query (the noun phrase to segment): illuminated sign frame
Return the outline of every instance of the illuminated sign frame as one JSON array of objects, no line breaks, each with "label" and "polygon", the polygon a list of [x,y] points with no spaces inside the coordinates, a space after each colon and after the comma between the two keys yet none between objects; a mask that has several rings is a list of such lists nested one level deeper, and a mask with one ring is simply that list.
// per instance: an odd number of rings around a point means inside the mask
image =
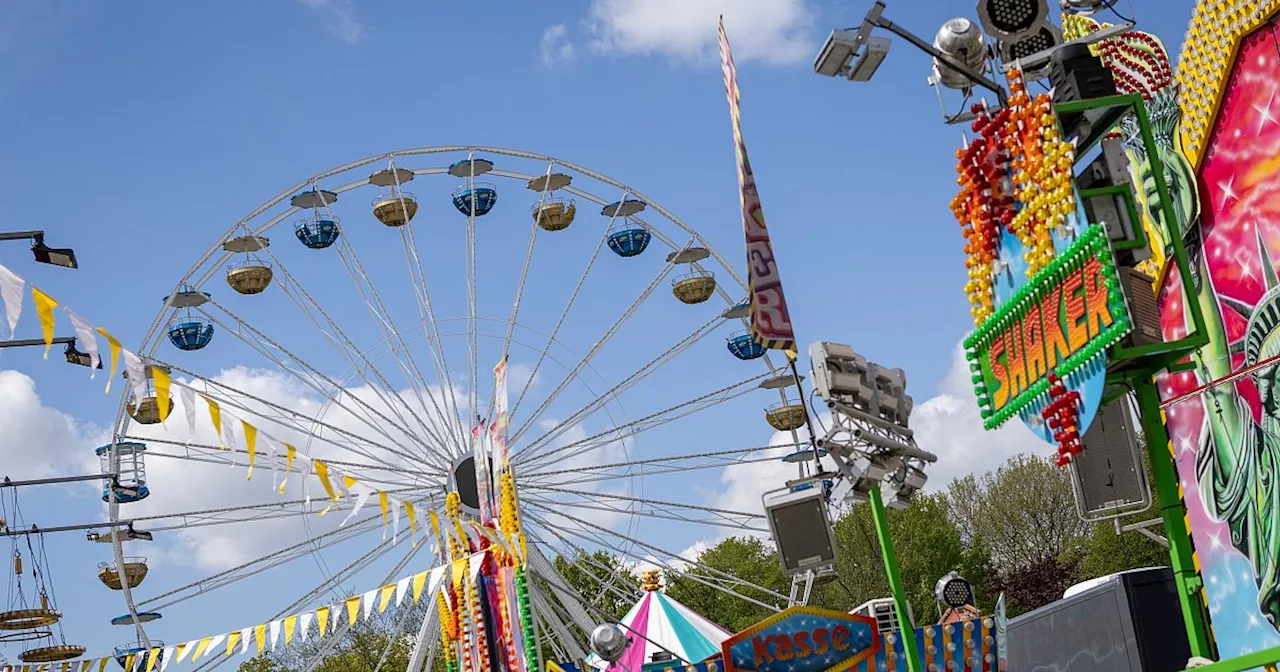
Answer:
[{"label": "illuminated sign frame", "polygon": [[[794,606],[776,614],[736,634],[722,643],[722,662],[725,672],[843,672],[872,657],[879,651],[881,642],[876,621],[870,617],[805,606]],[[796,664],[798,660],[829,653],[848,655],[844,658],[832,658],[829,663],[815,659],[811,665]],[[743,649],[756,664],[750,666],[738,664],[743,658]],[[867,642],[863,649],[856,646],[859,641]],[[845,643],[845,648],[840,650],[838,640]],[[784,651],[787,658],[779,656]]]},{"label": "illuminated sign frame", "polygon": [[[1104,228],[1092,224],[1067,248],[1018,291],[963,342],[985,427],[993,430],[1046,395],[1048,388],[1047,374],[1053,372],[1064,379],[1128,334],[1132,324]],[[1057,319],[1045,320],[1044,315],[1053,312]]]}]

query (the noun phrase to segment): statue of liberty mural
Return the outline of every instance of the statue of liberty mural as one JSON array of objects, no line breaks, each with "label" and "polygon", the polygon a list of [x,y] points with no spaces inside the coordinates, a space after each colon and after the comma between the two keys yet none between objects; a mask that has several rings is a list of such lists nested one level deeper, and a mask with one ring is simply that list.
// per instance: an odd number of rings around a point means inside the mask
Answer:
[{"label": "statue of liberty mural", "polygon": [[[1280,280],[1259,223],[1254,224],[1248,245],[1255,246],[1265,291],[1253,304],[1219,294],[1204,249],[1200,197],[1194,170],[1181,149],[1178,129],[1181,115],[1166,51],[1157,39],[1119,36],[1138,51],[1101,48],[1095,50],[1111,68],[1150,74],[1136,78],[1142,88],[1132,92],[1143,93],[1155,141],[1155,152],[1165,168],[1165,177],[1175,222],[1166,222],[1136,119],[1127,119],[1121,127],[1138,197],[1144,207],[1144,228],[1151,242],[1152,256],[1143,269],[1158,279],[1162,290],[1173,271],[1167,231],[1179,232],[1189,256],[1192,277],[1185,289],[1185,301],[1196,301],[1203,312],[1210,342],[1194,355],[1197,379],[1202,384],[1231,374],[1234,354],[1244,353],[1243,367],[1280,354]],[[1275,525],[1280,509],[1280,393],[1276,386],[1278,367],[1267,367],[1252,375],[1260,397],[1261,413],[1256,415],[1250,402],[1233,384],[1220,385],[1204,396],[1205,417],[1196,464],[1196,480],[1207,514],[1228,526],[1231,545],[1249,559],[1259,589],[1258,608],[1273,626],[1280,622],[1280,590],[1277,563],[1280,558],[1280,532]],[[1243,336],[1229,340],[1222,306],[1246,320]],[[1078,34],[1098,29],[1099,23],[1074,17],[1066,27]],[[1183,327],[1191,330],[1187,311],[1175,307]],[[1161,311],[1169,312],[1167,296]],[[1243,238],[1233,230],[1228,238]]]}]

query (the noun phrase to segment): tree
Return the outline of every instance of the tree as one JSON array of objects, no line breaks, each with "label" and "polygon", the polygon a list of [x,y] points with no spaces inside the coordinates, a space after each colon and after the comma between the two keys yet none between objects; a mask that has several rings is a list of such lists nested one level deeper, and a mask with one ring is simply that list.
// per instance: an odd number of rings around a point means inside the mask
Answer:
[{"label": "tree", "polygon": [[[666,594],[701,615],[731,632],[739,632],[775,612],[759,603],[780,608],[786,607],[786,600],[776,594],[787,595],[790,585],[788,579],[783,575],[776,553],[772,547],[757,537],[734,537],[723,540],[699,554],[695,564],[682,573],[665,576]],[[729,589],[751,600],[735,596],[713,586]],[[757,589],[752,585],[767,589],[775,595]]]},{"label": "tree", "polygon": [[[887,521],[899,569],[916,622],[930,622],[936,617],[933,590],[938,579],[952,571],[956,571],[976,586],[980,586],[987,571],[986,551],[981,546],[966,543],[952,519],[945,496],[925,494],[917,496],[909,508],[887,512]],[[846,611],[868,600],[891,596],[870,505],[860,505],[846,512],[834,525],[837,548],[837,578],[819,590],[813,603],[829,608]],[[991,606],[980,594],[979,606]]]},{"label": "tree", "polygon": [[628,565],[619,557],[602,550],[589,553],[579,550],[571,560],[559,555],[553,561],[557,571],[573,589],[603,613],[592,613],[592,617],[618,622],[625,616],[638,599],[639,579]]}]

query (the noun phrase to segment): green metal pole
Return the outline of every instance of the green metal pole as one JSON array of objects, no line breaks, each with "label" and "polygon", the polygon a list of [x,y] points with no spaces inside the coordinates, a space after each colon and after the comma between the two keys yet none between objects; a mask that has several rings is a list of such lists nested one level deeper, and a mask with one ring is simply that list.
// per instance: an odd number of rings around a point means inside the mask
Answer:
[{"label": "green metal pole", "polygon": [[1169,448],[1169,437],[1161,415],[1159,395],[1155,382],[1149,378],[1138,381],[1135,386],[1140,418],[1152,467],[1152,477],[1160,505],[1160,511],[1169,545],[1171,564],[1177,585],[1182,612],[1192,655],[1213,659],[1214,655],[1207,616],[1200,594],[1203,583],[1195,567],[1191,541],[1185,520],[1185,509],[1178,491],[1178,477],[1173,456]]},{"label": "green metal pole", "polygon": [[888,526],[886,512],[879,485],[875,485],[869,494],[875,528],[882,555],[887,578],[890,586],[900,627],[901,640],[905,650],[908,672],[922,672],[923,661],[918,652],[914,625],[912,621]]}]

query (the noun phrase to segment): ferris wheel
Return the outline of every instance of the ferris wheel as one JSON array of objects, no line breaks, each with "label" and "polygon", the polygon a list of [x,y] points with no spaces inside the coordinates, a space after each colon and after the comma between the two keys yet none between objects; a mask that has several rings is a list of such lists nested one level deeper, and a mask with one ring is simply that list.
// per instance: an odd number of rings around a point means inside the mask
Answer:
[{"label": "ferris wheel", "polygon": [[[562,660],[583,658],[576,633],[601,621],[590,609],[599,595],[577,595],[556,572],[556,556],[602,583],[602,593],[638,597],[641,592],[591,556],[601,549],[632,563],[653,564],[752,603],[782,608],[789,597],[704,566],[680,553],[690,541],[728,533],[768,533],[762,512],[716,507],[707,487],[723,467],[793,458],[806,414],[792,370],[753,341],[746,329],[746,289],[740,277],[704,236],[641,192],[589,169],[548,156],[500,148],[452,146],[399,151],[355,161],[303,180],[256,208],[227,231],[175,282],[137,352],[173,380],[217,404],[216,412],[172,394],[166,419],[154,380],[128,381],[112,443],[98,451],[114,480],[103,490],[114,528],[103,532],[103,584],[123,596],[122,614],[113,621],[131,632],[117,654],[147,651],[226,592],[254,585],[256,618],[272,618],[432,561],[429,543],[392,543],[376,506],[347,522],[351,505],[299,487],[303,459],[253,448],[206,427],[213,412],[244,419],[303,453],[425,510],[442,510],[447,492],[458,492],[465,515],[482,516],[484,477],[496,457],[477,450],[476,436],[500,404],[509,405],[509,456],[529,545],[529,570],[546,579],[531,598],[539,635]],[[198,556],[220,541],[227,559],[180,572],[148,567],[143,548],[167,539]],[[492,369],[504,371],[510,401],[499,401]],[[201,429],[192,435],[181,418],[199,413]],[[766,445],[775,432],[791,435],[782,445]]]}]

